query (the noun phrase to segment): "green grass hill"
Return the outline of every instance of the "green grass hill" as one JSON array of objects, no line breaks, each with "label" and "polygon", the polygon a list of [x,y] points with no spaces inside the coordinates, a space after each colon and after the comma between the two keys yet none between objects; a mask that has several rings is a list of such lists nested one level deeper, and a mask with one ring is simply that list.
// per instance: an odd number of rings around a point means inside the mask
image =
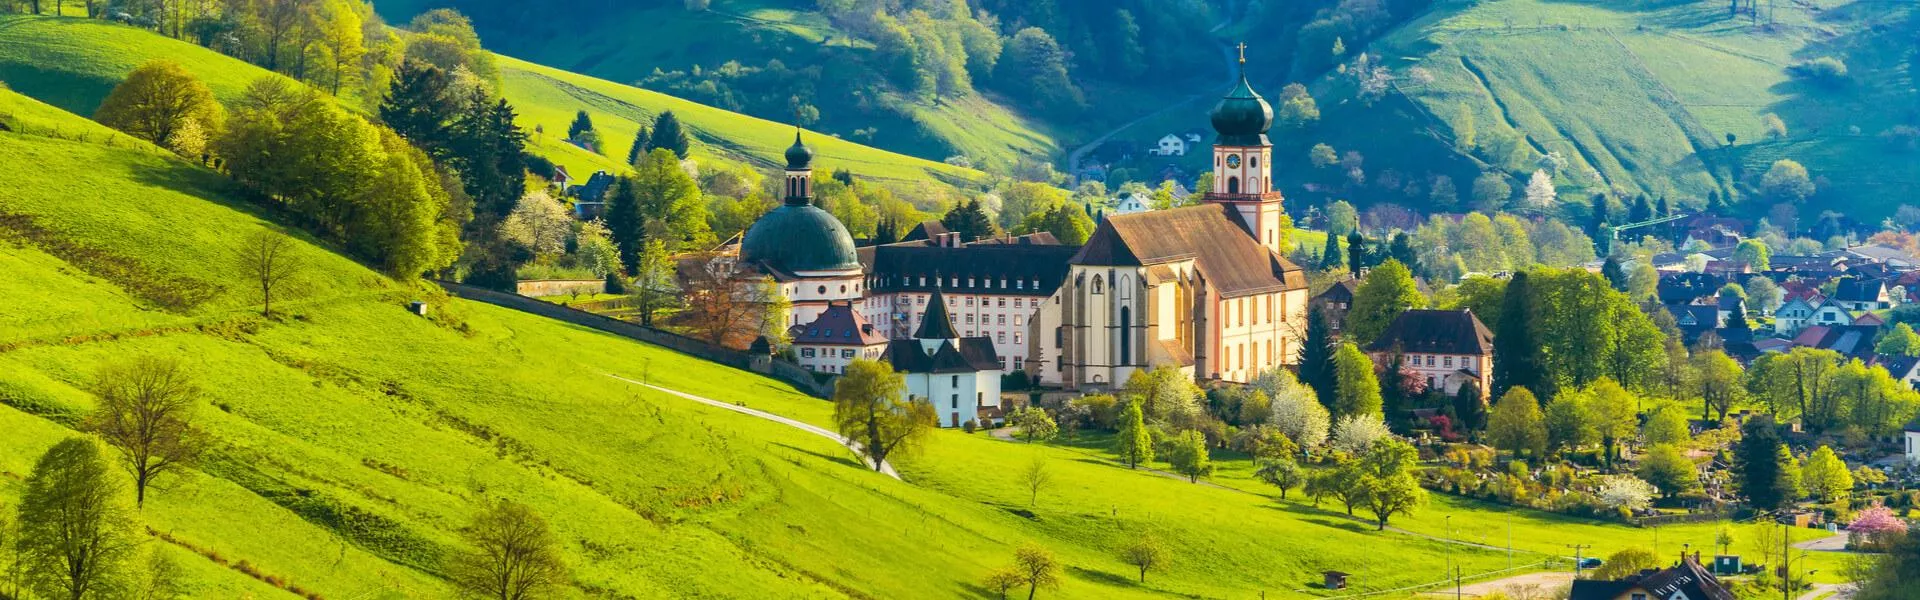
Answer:
[{"label": "green grass hill", "polygon": [[[1788,158],[1804,163],[1822,187],[1816,203],[1840,208],[1869,223],[1920,191],[1920,152],[1898,149],[1880,134],[1898,125],[1915,125],[1914,103],[1911,56],[1914,12],[1910,4],[1821,0],[1766,4],[1758,17],[1730,15],[1726,3],[1623,0],[1577,3],[1542,0],[1504,0],[1496,2],[1445,2],[1366,48],[1397,76],[1396,91],[1385,101],[1386,125],[1410,132],[1372,144],[1350,137],[1335,147],[1363,149],[1371,164],[1400,166],[1414,172],[1421,161],[1462,163],[1450,150],[1470,120],[1481,144],[1503,132],[1517,132],[1522,142],[1509,163],[1485,165],[1524,177],[1543,153],[1558,152],[1569,162],[1556,181],[1563,196],[1615,188],[1627,193],[1669,197],[1698,206],[1712,192],[1737,194],[1755,217],[1766,213],[1769,201],[1756,197],[1760,175],[1777,159]],[[1827,57],[1844,61],[1849,73],[1842,82],[1827,84],[1792,75],[1794,65]],[[1350,104],[1333,108],[1321,129],[1342,128],[1380,114]],[[1346,77],[1335,73],[1314,90],[1335,99],[1352,91]],[[1785,137],[1768,136],[1762,118],[1776,113],[1788,128]],[[1480,152],[1467,172],[1489,158]],[[1342,139],[1340,132],[1306,136]],[[1425,137],[1424,143],[1404,143],[1407,137]]]},{"label": "green grass hill", "polygon": [[[199,469],[161,484],[142,515],[157,547],[186,563],[193,597],[278,597],[295,588],[326,597],[445,597],[439,565],[477,501],[507,496],[535,506],[555,524],[582,592],[623,597],[948,597],[968,594],[981,575],[1008,560],[1012,547],[1031,541],[1050,547],[1070,566],[1063,597],[1217,596],[1302,589],[1325,568],[1361,573],[1369,590],[1437,579],[1449,551],[1473,569],[1490,570],[1505,557],[1406,536],[1370,533],[1365,526],[1313,510],[1278,510],[1267,498],[1131,471],[1060,448],[1027,448],[978,436],[942,431],[923,455],[902,461],[906,484],[868,472],[835,444],[786,427],[638,389],[607,376],[649,373],[662,385],[824,423],[829,406],[775,382],[642,344],[505,310],[446,298],[427,287],[397,283],[308,241],[300,244],[312,263],[275,319],[260,319],[241,275],[223,267],[244,235],[276,225],[234,197],[222,177],[143,145],[106,142],[97,126],[12,92],[0,92],[0,116],[36,126],[0,134],[0,161],[35,167],[0,177],[0,293],[10,300],[0,314],[0,454],[0,502],[12,503],[33,460],[53,442],[70,436],[94,400],[87,391],[100,365],[149,353],[183,357],[205,393],[198,420],[217,441]],[[1131,583],[1113,551],[1129,536],[1149,529],[1168,541],[1178,559],[1143,585]],[[1034,453],[1049,457],[1058,482],[1031,508],[1015,475]],[[1399,561],[1372,561],[1366,546],[1390,542]],[[404,305],[417,297],[432,302],[431,319],[411,315]]]},{"label": "green grass hill", "polygon": [[[710,164],[750,166],[757,169],[779,166],[781,153],[791,141],[791,126],[724,111],[661,94],[500,56],[502,92],[515,106],[521,126],[530,133],[530,150],[548,157],[582,179],[596,170],[619,171],[638,124],[670,109],[688,125],[695,139],[694,156]],[[0,80],[20,92],[76,114],[90,115],[117,82],[140,63],[160,56],[179,63],[203,79],[222,100],[237,96],[249,82],[269,74],[265,70],[196,45],[104,21],[67,18],[0,16]],[[859,175],[904,186],[936,181],[959,186],[981,185],[986,177],[978,171],[884,151],[815,133],[809,141],[820,158],[816,166],[825,169],[844,167]],[[577,110],[589,110],[614,157],[588,152],[561,140]],[[370,104],[362,99],[347,97],[344,101],[364,112]],[[549,133],[534,135],[536,125]]]},{"label": "green grass hill", "polygon": [[[395,0],[376,2],[376,7],[391,23],[404,24],[418,12],[449,5],[471,15],[490,49],[545,65],[628,84],[639,82],[656,70],[720,69],[728,60],[759,68],[771,60],[790,62],[797,69],[810,65],[798,64],[828,54],[822,49],[869,53],[873,46],[837,29],[809,3],[784,0],[719,0],[702,11],[690,11],[679,1],[611,4],[571,3],[562,8],[491,1]],[[1048,157],[1058,149],[1047,126],[980,93],[933,102],[906,98],[866,66],[838,62],[817,66],[827,71],[820,85],[859,85],[871,95],[862,107],[822,106],[819,127],[884,148],[938,162],[956,154],[970,157],[979,165],[1006,169],[1023,156]],[[792,115],[755,113],[778,121]]]}]

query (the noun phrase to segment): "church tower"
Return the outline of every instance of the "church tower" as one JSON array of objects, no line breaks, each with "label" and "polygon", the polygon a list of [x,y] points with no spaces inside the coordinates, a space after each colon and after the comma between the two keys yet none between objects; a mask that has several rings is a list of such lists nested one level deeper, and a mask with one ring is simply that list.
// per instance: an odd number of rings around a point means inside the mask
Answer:
[{"label": "church tower", "polygon": [[1272,190],[1270,181],[1272,146],[1267,134],[1273,121],[1273,107],[1252,89],[1245,73],[1245,43],[1239,45],[1240,78],[1238,83],[1214,108],[1210,117],[1218,136],[1213,149],[1214,175],[1211,189],[1206,191],[1202,201],[1230,206],[1237,211],[1242,223],[1256,240],[1276,254],[1280,253],[1280,231],[1284,215],[1281,194]]},{"label": "church tower", "polygon": [[811,205],[811,161],[814,153],[802,142],[800,130],[796,129],[794,143],[784,152],[787,163],[785,171],[786,196],[784,200],[786,205],[795,206]]}]

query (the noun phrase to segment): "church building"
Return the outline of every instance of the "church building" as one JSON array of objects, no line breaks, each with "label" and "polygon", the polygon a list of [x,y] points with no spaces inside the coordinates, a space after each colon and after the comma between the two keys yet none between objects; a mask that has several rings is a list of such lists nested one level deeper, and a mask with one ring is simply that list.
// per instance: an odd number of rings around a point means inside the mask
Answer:
[{"label": "church building", "polygon": [[832,305],[853,303],[863,299],[864,272],[856,254],[853,238],[843,224],[829,213],[813,204],[811,163],[813,154],[796,131],[793,145],[784,153],[787,163],[784,174],[784,203],[760,218],[744,235],[738,251],[740,263],[753,266],[775,281],[793,305],[785,325],[790,328],[814,322]]},{"label": "church building", "polygon": [[1270,185],[1272,107],[1248,84],[1243,70],[1239,82],[1210,113],[1217,136],[1213,151],[1213,186],[1196,206],[1112,216],[1100,224],[1085,246],[1069,261],[1066,278],[1035,319],[1026,366],[1046,385],[1075,389],[1118,387],[1136,371],[1171,364],[1197,380],[1250,381],[1262,371],[1295,362],[1305,334],[1308,294],[1304,270],[1282,257],[1281,237],[1288,226],[1280,195]]}]

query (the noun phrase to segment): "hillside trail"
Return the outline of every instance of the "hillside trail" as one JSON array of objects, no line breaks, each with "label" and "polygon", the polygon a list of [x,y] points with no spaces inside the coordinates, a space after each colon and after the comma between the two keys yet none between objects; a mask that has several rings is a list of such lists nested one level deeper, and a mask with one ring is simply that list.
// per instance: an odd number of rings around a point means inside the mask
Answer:
[{"label": "hillside trail", "polygon": [[[1075,176],[1080,170],[1080,164],[1087,154],[1098,148],[1114,136],[1143,122],[1207,97],[1213,92],[1202,91],[1171,102],[1155,110],[1111,129],[1099,135],[1090,141],[1073,150],[1068,157],[1068,175]],[[1237,56],[1232,46],[1219,39],[1213,40],[1222,53],[1226,67],[1226,76],[1220,89],[1228,89],[1233,85],[1238,74],[1237,65]],[[1217,32],[1232,24],[1234,10],[1230,6],[1222,20],[1209,29],[1209,33]]]},{"label": "hillside trail", "polygon": [[[615,375],[607,374],[612,378],[626,383],[651,389],[685,399],[782,424],[835,441],[853,452],[856,458],[864,465],[868,464],[860,453],[858,443],[841,437],[835,432],[804,422],[772,413],[703,397]],[[902,479],[890,462],[883,461],[878,472],[898,480]]]}]

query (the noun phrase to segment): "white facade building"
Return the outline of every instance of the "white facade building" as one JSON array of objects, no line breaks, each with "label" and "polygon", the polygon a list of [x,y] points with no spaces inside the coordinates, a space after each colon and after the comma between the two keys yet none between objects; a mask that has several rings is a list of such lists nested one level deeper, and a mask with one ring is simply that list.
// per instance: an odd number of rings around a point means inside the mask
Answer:
[{"label": "white facade building", "polygon": [[990,339],[977,336],[962,337],[953,325],[954,318],[944,308],[948,304],[937,287],[929,296],[927,316],[911,339],[891,341],[887,349],[887,359],[897,371],[903,372],[908,398],[929,400],[940,416],[940,427],[960,427],[966,424],[1001,419],[1001,365]]}]

